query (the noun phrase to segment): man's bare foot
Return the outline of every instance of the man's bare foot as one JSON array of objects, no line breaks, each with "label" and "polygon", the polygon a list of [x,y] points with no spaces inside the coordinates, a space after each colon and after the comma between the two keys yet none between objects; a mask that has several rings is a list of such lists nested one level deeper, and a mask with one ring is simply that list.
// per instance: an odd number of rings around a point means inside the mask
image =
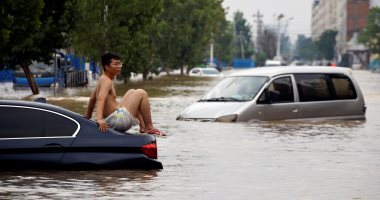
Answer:
[{"label": "man's bare foot", "polygon": [[153,129],[148,131],[145,133],[159,136],[167,136],[167,134],[163,132],[158,129]]}]

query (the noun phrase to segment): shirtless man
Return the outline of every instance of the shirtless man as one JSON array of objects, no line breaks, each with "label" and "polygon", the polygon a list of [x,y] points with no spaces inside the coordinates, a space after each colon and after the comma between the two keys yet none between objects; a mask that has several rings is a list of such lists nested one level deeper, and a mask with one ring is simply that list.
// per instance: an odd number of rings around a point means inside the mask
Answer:
[{"label": "shirtless man", "polygon": [[140,133],[145,133],[159,135],[167,135],[154,127],[151,118],[150,105],[146,91],[139,89],[136,90],[132,89],[125,94],[119,102],[116,101],[116,94],[113,81],[116,75],[120,74],[122,65],[121,59],[118,55],[111,53],[105,53],[101,58],[103,69],[103,74],[100,76],[95,89],[91,94],[85,117],[89,119],[91,118],[96,103],[97,123],[101,132],[106,132],[108,128],[111,128],[123,132],[129,130],[134,125],[140,124]]}]

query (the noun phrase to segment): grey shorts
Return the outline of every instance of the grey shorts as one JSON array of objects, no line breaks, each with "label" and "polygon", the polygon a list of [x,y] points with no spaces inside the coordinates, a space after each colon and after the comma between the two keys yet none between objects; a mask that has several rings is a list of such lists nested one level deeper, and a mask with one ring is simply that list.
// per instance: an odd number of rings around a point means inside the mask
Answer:
[{"label": "grey shorts", "polygon": [[139,124],[139,120],[134,117],[125,107],[119,107],[112,113],[107,117],[106,116],[105,121],[109,126],[111,128],[118,131],[124,132],[128,130],[133,126]]}]

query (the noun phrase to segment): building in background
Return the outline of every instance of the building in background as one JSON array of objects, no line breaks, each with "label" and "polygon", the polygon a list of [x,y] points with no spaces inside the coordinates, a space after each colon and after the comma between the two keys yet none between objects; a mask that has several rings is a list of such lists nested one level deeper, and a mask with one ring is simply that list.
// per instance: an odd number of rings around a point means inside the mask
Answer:
[{"label": "building in background", "polygon": [[325,30],[334,30],[338,31],[336,38],[337,43],[336,46],[336,61],[341,63],[344,66],[362,65],[363,66],[368,64],[368,52],[365,46],[358,43],[357,39],[359,32],[367,26],[367,19],[370,6],[375,5],[380,5],[380,0],[314,0],[312,8],[312,39],[316,42]]},{"label": "building in background", "polygon": [[313,2],[312,11],[312,21],[311,25],[312,37],[313,41],[314,41],[318,40],[325,30],[338,30],[337,21],[337,5],[339,0],[338,1],[334,0],[316,0]]}]

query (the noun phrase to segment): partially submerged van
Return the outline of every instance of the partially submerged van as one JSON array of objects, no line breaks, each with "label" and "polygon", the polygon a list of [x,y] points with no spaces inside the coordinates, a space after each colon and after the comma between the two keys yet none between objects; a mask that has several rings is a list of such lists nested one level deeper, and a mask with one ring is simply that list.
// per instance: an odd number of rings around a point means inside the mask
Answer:
[{"label": "partially submerged van", "polygon": [[296,67],[254,68],[234,73],[225,78],[199,100],[188,107],[177,117],[177,120],[215,121],[224,122],[239,122],[296,119],[365,119],[366,108],[363,96],[357,83],[353,78],[351,69],[339,67],[328,67],[324,66],[316,67],[307,66],[303,67],[298,66]]}]

